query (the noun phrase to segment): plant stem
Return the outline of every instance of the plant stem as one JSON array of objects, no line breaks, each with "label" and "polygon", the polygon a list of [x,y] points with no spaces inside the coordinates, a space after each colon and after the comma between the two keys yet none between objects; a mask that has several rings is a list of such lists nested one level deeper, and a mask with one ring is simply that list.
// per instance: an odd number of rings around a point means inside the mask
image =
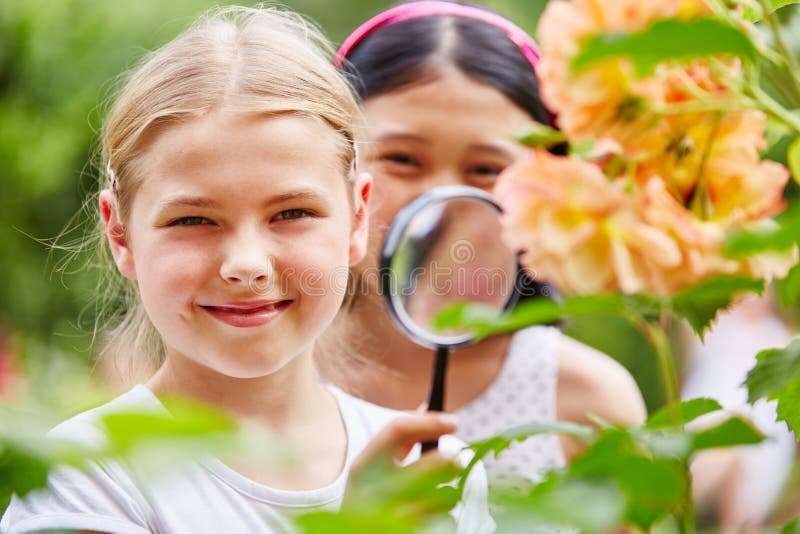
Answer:
[{"label": "plant stem", "polygon": [[668,406],[676,406],[680,399],[678,382],[672,353],[667,336],[662,328],[661,324],[646,320],[642,320],[642,325],[645,333],[656,352],[657,360],[665,391],[666,402]]},{"label": "plant stem", "polygon": [[[639,322],[655,350],[665,390],[666,401],[671,417],[676,424],[680,424],[681,420],[679,407],[680,395],[679,387],[674,359],[667,333],[670,327],[670,317],[662,312],[661,321],[656,321],[640,318]],[[695,534],[695,523],[691,476],[688,461],[682,466],[687,475],[683,501],[681,507],[676,516],[681,534]]]},{"label": "plant stem", "polygon": [[759,105],[760,109],[774,118],[793,129],[796,133],[800,134],[800,118],[790,110],[785,108],[760,88],[755,86],[750,86],[749,91],[755,99]]},{"label": "plant stem", "polygon": [[764,10],[764,20],[770,28],[775,40],[775,45],[782,58],[789,72],[789,76],[796,96],[800,97],[800,66],[793,55],[789,50],[784,40],[778,23],[772,10],[768,0],[760,0],[760,4]]}]

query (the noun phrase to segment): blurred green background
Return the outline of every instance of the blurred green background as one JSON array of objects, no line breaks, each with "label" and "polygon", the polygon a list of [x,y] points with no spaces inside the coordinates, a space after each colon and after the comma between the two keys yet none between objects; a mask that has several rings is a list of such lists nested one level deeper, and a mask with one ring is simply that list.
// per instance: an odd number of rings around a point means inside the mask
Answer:
[{"label": "blurred green background", "polygon": [[[82,365],[91,363],[91,334],[94,316],[91,297],[97,282],[97,272],[91,268],[92,257],[81,253],[65,264],[70,255],[47,245],[69,225],[74,231],[58,240],[63,245],[79,242],[83,232],[90,232],[80,208],[85,198],[96,189],[98,172],[92,155],[96,138],[115,77],[133,64],[145,52],[171,39],[199,14],[217,3],[205,0],[147,0],[98,2],[94,0],[1,0],[0,9],[0,258],[0,354],[4,343],[18,357],[19,365],[35,376],[61,374],[59,361],[66,360]],[[651,409],[661,403],[662,393],[651,351],[635,331],[617,317],[593,317],[566,326],[567,332],[617,357],[636,376]],[[316,20],[336,44],[360,23],[394,2],[379,0],[293,0],[284,5]],[[536,22],[547,0],[491,0],[484,2],[534,34]]]}]

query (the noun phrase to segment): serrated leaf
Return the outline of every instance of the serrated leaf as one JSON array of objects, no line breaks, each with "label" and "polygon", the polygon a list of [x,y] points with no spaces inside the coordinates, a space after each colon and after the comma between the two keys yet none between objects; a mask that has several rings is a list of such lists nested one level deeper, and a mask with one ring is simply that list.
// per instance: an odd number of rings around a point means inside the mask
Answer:
[{"label": "serrated leaf", "polygon": [[777,420],[781,421],[785,421],[788,427],[797,434],[800,432],[800,377],[796,377],[774,396],[777,401]]},{"label": "serrated leaf", "polygon": [[595,36],[586,42],[573,60],[573,69],[579,70],[603,60],[614,57],[625,56],[632,61],[639,76],[648,74],[658,63],[675,60],[681,61],[703,56],[727,54],[754,61],[757,55],[756,49],[748,37],[743,31],[715,18],[705,18],[693,20],[662,20],[655,23],[645,30],[634,34],[608,34]]},{"label": "serrated leaf", "polygon": [[649,429],[656,429],[674,426],[682,426],[705,414],[720,410],[722,407],[716,400],[709,398],[696,398],[681,402],[674,406],[666,406],[661,409],[648,418],[645,427]]},{"label": "serrated leaf", "polygon": [[800,263],[791,268],[786,277],[775,282],[775,288],[781,304],[788,307],[800,301]]},{"label": "serrated leaf", "polygon": [[800,137],[797,137],[792,141],[787,150],[787,161],[792,176],[796,183],[800,184]]},{"label": "serrated leaf", "polygon": [[800,376],[800,338],[794,338],[786,347],[779,349],[774,348],[761,351],[756,356],[757,363],[748,373],[745,383],[748,389],[748,402],[752,403],[761,398],[773,399],[777,398],[779,392],[791,382]]},{"label": "serrated leaf", "polygon": [[469,444],[469,448],[473,450],[474,454],[461,477],[460,485],[462,489],[470,472],[475,465],[488,454],[492,453],[495,457],[514,443],[523,441],[535,435],[548,434],[554,434],[569,435],[585,441],[591,439],[594,434],[592,427],[565,422],[554,422],[552,423],[533,423],[512,427],[486,439]]},{"label": "serrated leaf", "polygon": [[773,250],[784,251],[797,244],[800,239],[800,202],[794,201],[785,210],[774,219],[777,224],[771,228],[752,230],[742,230],[730,233],[726,238],[723,250],[726,255],[733,257],[741,257],[751,255],[758,252]]},{"label": "serrated leaf", "polygon": [[548,148],[564,142],[567,140],[564,134],[558,130],[538,122],[533,122],[515,135],[517,141],[526,146],[533,148],[543,147]]},{"label": "serrated leaf", "polygon": [[599,295],[595,296],[567,297],[560,302],[542,298],[524,300],[507,313],[499,314],[495,308],[480,304],[459,302],[446,306],[434,318],[432,322],[434,329],[442,330],[449,329],[470,329],[478,340],[493,334],[512,332],[532,325],[551,324],[565,317],[602,313],[616,313],[622,311],[626,305],[623,297],[616,295]]},{"label": "serrated leaf", "polygon": [[760,294],[763,290],[764,284],[763,280],[737,276],[713,278],[705,281],[700,284],[677,293],[671,297],[671,306],[673,313],[687,320],[694,330],[701,338],[719,311],[727,308],[731,303],[735,295],[745,292],[756,292]]},{"label": "serrated leaf", "polygon": [[694,434],[692,447],[694,451],[712,448],[737,446],[740,445],[749,445],[761,443],[765,439],[765,435],[756,428],[750,422],[738,417],[732,417],[719,424]]}]

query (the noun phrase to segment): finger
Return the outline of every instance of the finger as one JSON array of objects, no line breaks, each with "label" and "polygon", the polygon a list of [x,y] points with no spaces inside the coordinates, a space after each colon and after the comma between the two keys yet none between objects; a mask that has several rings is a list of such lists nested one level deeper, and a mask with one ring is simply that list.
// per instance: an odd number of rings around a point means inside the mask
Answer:
[{"label": "finger", "polygon": [[430,413],[411,415],[397,418],[384,428],[370,443],[364,450],[356,461],[356,465],[361,465],[378,458],[388,458],[399,460],[406,456],[416,442],[436,441],[441,435],[453,433],[457,427],[455,420],[450,414]]}]

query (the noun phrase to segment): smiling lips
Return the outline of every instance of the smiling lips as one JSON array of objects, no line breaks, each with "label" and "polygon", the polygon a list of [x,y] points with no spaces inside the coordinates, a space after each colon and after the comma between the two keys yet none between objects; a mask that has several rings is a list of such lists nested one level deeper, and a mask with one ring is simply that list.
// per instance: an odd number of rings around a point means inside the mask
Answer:
[{"label": "smiling lips", "polygon": [[274,301],[264,301],[244,303],[232,303],[221,306],[217,306],[201,305],[201,307],[213,317],[218,320],[235,327],[246,328],[261,326],[270,322],[281,314],[292,302],[291,300],[276,300]]}]

